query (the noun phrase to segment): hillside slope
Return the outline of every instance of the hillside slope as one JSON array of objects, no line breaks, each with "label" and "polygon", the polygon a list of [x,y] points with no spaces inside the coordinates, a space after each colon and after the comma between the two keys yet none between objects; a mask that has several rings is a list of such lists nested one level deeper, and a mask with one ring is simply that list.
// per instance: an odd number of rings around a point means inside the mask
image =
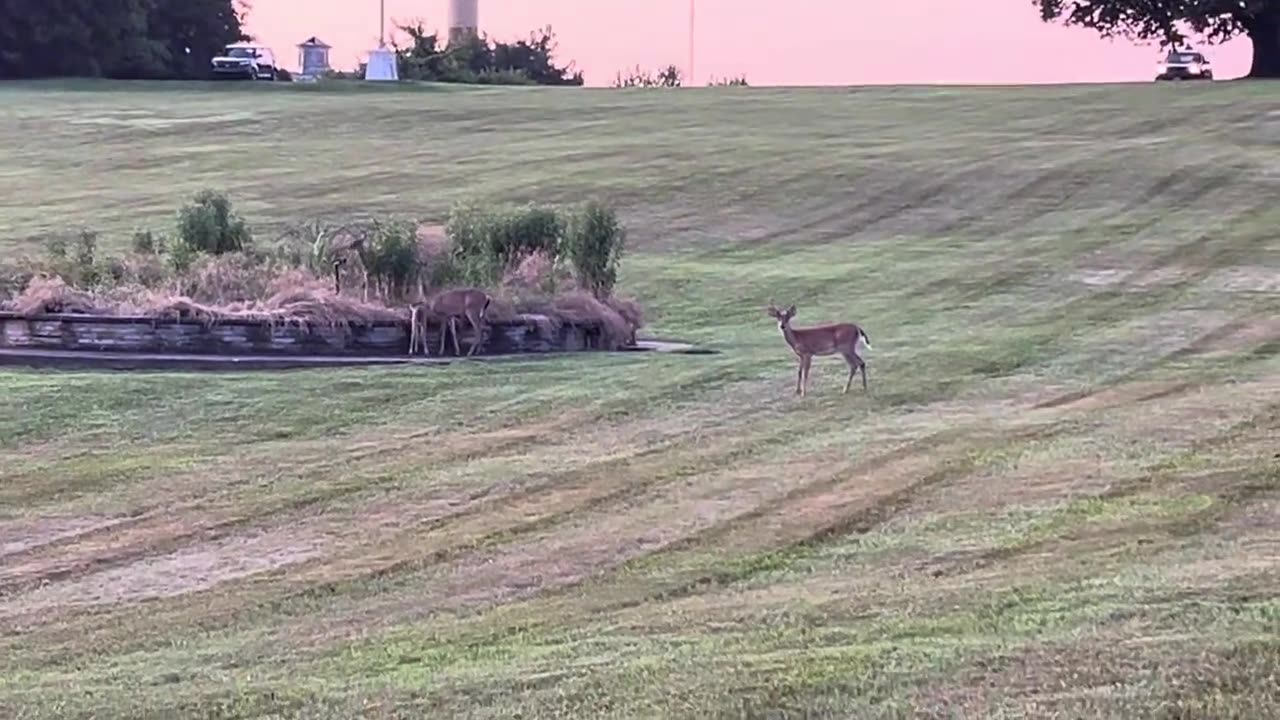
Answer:
[{"label": "hillside slope", "polygon": [[[718,347],[717,356],[592,356],[423,368],[214,375],[0,372],[0,716],[81,717],[753,717],[769,709],[797,717],[1268,717],[1280,713],[1280,457],[1280,121],[1269,86],[1219,85],[968,90],[303,92],[14,88],[0,90],[0,134],[42,139],[0,147],[3,251],[35,251],[41,233],[90,225],[122,244],[133,226],[171,224],[171,209],[201,186],[223,186],[260,227],[322,213],[393,210],[433,218],[469,194],[561,201],[596,193],[621,205],[635,241],[620,283],[650,306],[655,332]],[[808,398],[793,396],[795,363],[763,308],[770,299],[799,305],[798,325],[854,319],[871,334],[870,393],[841,394],[841,362],[817,360]]]}]

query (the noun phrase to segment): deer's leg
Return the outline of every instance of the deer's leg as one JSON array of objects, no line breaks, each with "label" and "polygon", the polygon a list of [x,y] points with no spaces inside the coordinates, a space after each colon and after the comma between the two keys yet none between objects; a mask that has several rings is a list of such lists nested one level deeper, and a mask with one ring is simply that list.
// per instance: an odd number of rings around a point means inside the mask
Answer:
[{"label": "deer's leg", "polygon": [[862,377],[862,383],[864,388],[864,392],[868,391],[866,371],[866,362],[859,357],[859,366],[861,371]]},{"label": "deer's leg", "polygon": [[461,357],[462,355],[459,342],[458,335],[457,319],[451,316],[449,320],[450,333],[451,333],[455,350],[455,355]]},{"label": "deer's leg", "polygon": [[806,356],[802,359],[801,368],[800,395],[803,397],[807,395],[807,385],[811,368],[812,356]]},{"label": "deer's leg", "polygon": [[467,354],[468,357],[472,356],[478,349],[480,341],[478,324],[475,318],[468,312],[465,316],[466,320],[472,331],[472,341]]},{"label": "deer's leg", "polygon": [[849,367],[849,374],[843,390],[843,394],[847,394],[850,390],[851,384],[858,369],[860,362],[856,354],[851,353],[844,356]]},{"label": "deer's leg", "polygon": [[804,374],[804,360],[802,357],[798,359],[796,387],[795,393],[798,397],[802,392],[802,385]]},{"label": "deer's leg", "polygon": [[472,351],[477,353],[487,342],[488,338],[489,326],[488,322],[478,316],[470,318],[474,330],[475,338]]},{"label": "deer's leg", "polygon": [[411,309],[410,326],[409,328],[410,332],[408,355],[413,356],[416,347],[418,336],[418,312],[416,308]]}]

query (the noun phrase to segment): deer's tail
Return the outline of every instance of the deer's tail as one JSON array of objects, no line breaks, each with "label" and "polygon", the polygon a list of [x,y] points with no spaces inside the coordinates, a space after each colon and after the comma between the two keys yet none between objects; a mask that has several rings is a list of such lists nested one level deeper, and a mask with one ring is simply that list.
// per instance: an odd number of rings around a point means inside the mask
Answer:
[{"label": "deer's tail", "polygon": [[862,344],[868,350],[872,349],[872,347],[868,336],[865,331],[859,328],[859,332],[858,343]]},{"label": "deer's tail", "polygon": [[491,303],[491,298],[486,295],[485,302],[481,309],[479,315],[482,320],[486,319],[486,314],[489,307]]}]

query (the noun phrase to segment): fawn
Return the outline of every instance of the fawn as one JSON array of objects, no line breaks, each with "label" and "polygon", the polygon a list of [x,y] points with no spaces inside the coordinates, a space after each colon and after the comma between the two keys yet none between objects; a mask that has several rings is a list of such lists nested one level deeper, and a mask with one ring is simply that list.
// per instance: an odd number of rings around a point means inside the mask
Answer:
[{"label": "fawn", "polygon": [[871,349],[869,337],[858,325],[851,323],[842,323],[799,329],[791,327],[790,321],[796,314],[795,304],[782,311],[771,302],[765,312],[777,320],[784,338],[799,358],[799,367],[796,393],[802,396],[806,395],[809,372],[813,356],[841,354],[849,366],[849,375],[842,393],[848,394],[855,373],[861,369],[863,388],[867,392],[866,362],[859,353],[860,348]]},{"label": "fawn", "polygon": [[428,354],[425,336],[427,314],[434,314],[442,318],[440,355],[444,353],[446,336],[452,334],[455,353],[461,355],[457,332],[457,317],[465,317],[473,329],[475,338],[466,356],[471,356],[478,350],[483,341],[485,317],[492,299],[484,292],[477,289],[454,289],[440,294],[427,302],[411,305],[411,332],[409,354],[413,353],[420,343],[424,355]]}]

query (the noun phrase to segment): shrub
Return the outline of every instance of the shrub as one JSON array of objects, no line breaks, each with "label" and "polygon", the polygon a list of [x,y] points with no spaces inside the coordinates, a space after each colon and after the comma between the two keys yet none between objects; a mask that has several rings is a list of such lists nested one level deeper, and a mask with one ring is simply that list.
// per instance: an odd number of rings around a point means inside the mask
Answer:
[{"label": "shrub", "polygon": [[559,268],[554,255],[549,252],[539,251],[527,255],[519,262],[505,271],[500,284],[505,288],[554,294],[560,285]]},{"label": "shrub", "polygon": [[176,277],[167,288],[169,292],[203,303],[223,304],[246,301],[264,297],[270,284],[275,276],[275,269],[249,253],[228,253],[217,256],[194,256],[190,267]]},{"label": "shrub", "polygon": [[43,272],[56,276],[71,286],[90,287],[97,285],[102,275],[97,258],[97,234],[88,230],[82,230],[70,243],[66,238],[61,236],[49,238],[45,244],[45,262]]},{"label": "shrub", "polygon": [[163,253],[165,249],[165,245],[164,238],[155,236],[150,230],[142,230],[135,232],[131,240],[131,249],[133,253],[140,255],[157,255]]},{"label": "shrub", "polygon": [[625,75],[618,71],[612,84],[613,88],[677,88],[682,86],[683,82],[682,72],[674,65],[669,65],[655,73],[643,69],[638,66],[631,70]]},{"label": "shrub", "polygon": [[345,227],[335,225],[323,220],[316,219],[309,221],[290,225],[273,245],[266,249],[265,256],[276,262],[298,267],[305,267],[318,277],[328,277],[332,274],[334,262],[342,256],[344,249],[339,241],[348,232]]},{"label": "shrub", "polygon": [[575,212],[569,221],[562,248],[565,257],[572,265],[578,285],[601,298],[609,297],[617,281],[617,273],[625,242],[625,231],[620,223],[614,210],[595,201],[590,201]]},{"label": "shrub", "polygon": [[536,253],[556,254],[562,231],[562,223],[556,210],[528,205],[523,207],[509,208],[497,213],[490,228],[489,251],[499,267],[505,271],[516,265],[529,255]]},{"label": "shrub", "polygon": [[229,199],[223,194],[210,190],[205,190],[197,194],[191,203],[180,209],[178,224],[178,244],[191,252],[215,255],[244,251],[251,243],[251,234],[245,222],[233,210]]},{"label": "shrub", "polygon": [[531,205],[485,209],[471,203],[454,206],[446,230],[454,248],[454,257],[466,280],[475,284],[492,284],[531,254],[542,254],[557,257],[564,224],[555,210]]},{"label": "shrub", "polygon": [[387,301],[403,297],[417,276],[418,266],[416,226],[412,223],[398,220],[374,220],[368,227],[358,234],[354,246],[367,273],[369,282],[377,295]]}]

